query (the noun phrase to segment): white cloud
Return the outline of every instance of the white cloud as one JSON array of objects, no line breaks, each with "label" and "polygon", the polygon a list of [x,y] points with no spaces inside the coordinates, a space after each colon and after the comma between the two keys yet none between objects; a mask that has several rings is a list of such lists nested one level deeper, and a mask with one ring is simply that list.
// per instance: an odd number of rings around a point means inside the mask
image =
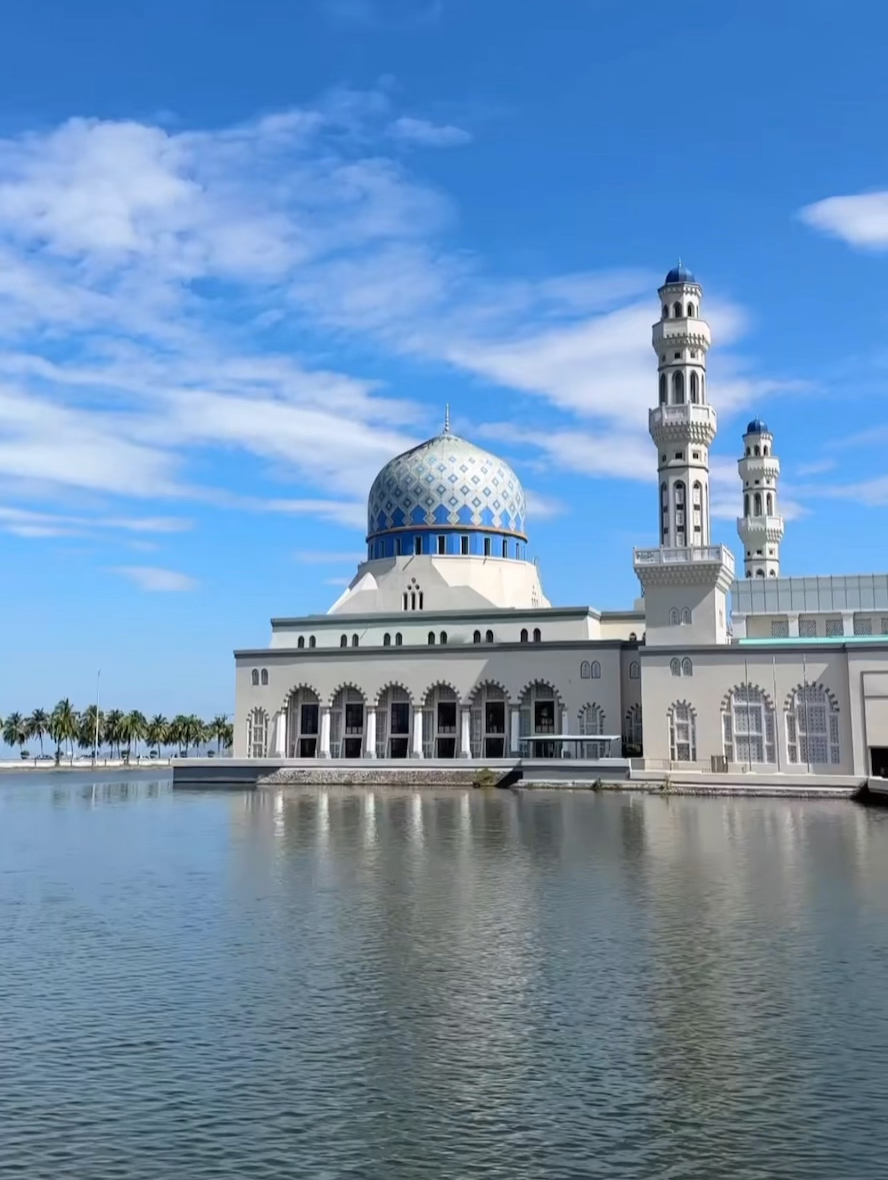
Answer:
[{"label": "white cloud", "polygon": [[358,551],[337,552],[327,551],[297,551],[294,555],[296,561],[301,564],[314,565],[336,565],[344,563],[357,563],[365,559],[366,554]]},{"label": "white cloud", "polygon": [[456,126],[435,124],[423,119],[401,116],[392,123],[390,133],[396,140],[423,146],[438,147],[457,146],[471,142],[472,136],[470,132]]},{"label": "white cloud", "polygon": [[830,197],[807,206],[801,210],[799,215],[804,222],[813,228],[835,237],[853,246],[875,249],[888,249],[888,191],[877,191],[872,193]]},{"label": "white cloud", "polygon": [[180,532],[189,528],[191,522],[180,518],[162,517],[139,517],[133,518],[59,514],[36,511],[16,506],[0,505],[0,529],[21,537],[39,538],[89,535],[97,531],[105,531],[142,534]]},{"label": "white cloud", "polygon": [[834,469],[837,462],[833,459],[824,459],[796,465],[796,472],[798,476],[803,477],[825,473]]},{"label": "white cloud", "polygon": [[194,590],[198,585],[197,580],[186,574],[162,568],[149,566],[113,566],[111,571],[128,579],[140,588],[149,592],[180,592]]}]

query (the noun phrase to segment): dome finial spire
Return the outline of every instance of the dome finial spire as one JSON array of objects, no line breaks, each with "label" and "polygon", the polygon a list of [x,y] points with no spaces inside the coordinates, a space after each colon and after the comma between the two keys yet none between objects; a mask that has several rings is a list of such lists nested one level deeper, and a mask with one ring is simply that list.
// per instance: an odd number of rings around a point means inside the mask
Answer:
[{"label": "dome finial spire", "polygon": [[445,404],[444,433],[450,433],[450,406],[448,402]]}]

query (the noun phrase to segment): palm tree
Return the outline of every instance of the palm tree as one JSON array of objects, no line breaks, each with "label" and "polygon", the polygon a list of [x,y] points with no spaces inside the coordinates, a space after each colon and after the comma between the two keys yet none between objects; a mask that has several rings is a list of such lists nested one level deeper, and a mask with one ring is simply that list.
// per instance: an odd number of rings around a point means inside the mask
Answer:
[{"label": "palm tree", "polygon": [[156,749],[159,756],[161,747],[166,744],[169,739],[169,724],[163,715],[155,715],[146,726],[145,737],[150,748]]},{"label": "palm tree", "polygon": [[92,704],[81,714],[77,740],[78,747],[84,750],[92,750],[94,758],[98,756],[98,752],[103,740],[104,715],[99,709],[98,714],[98,727],[96,723],[97,709],[96,704]]},{"label": "palm tree", "polygon": [[208,735],[211,739],[215,739],[217,744],[217,753],[220,753],[224,742],[229,724],[225,715],[217,715],[207,726]]},{"label": "palm tree", "polygon": [[147,722],[145,717],[139,710],[134,710],[127,714],[125,719],[127,730],[127,759],[129,760],[131,752],[131,743],[135,743],[137,755],[139,741],[144,739],[147,727]]},{"label": "palm tree", "polygon": [[196,715],[192,714],[187,716],[186,721],[186,755],[188,745],[198,746],[202,743],[208,740],[208,726]]},{"label": "palm tree", "polygon": [[232,722],[226,720],[221,737],[221,743],[225,750],[230,750],[233,744],[234,732],[234,728]]},{"label": "palm tree", "polygon": [[121,733],[121,725],[124,715],[120,709],[109,710],[105,717],[105,740],[109,744],[113,756],[115,743],[117,747],[118,757],[120,756],[120,746],[123,736]]},{"label": "palm tree", "polygon": [[49,731],[50,735],[56,742],[56,761],[60,760],[61,749],[62,743],[70,743],[71,761],[73,765],[73,750],[79,727],[79,720],[76,712],[73,708],[69,699],[66,698],[58,702],[51,715]]},{"label": "palm tree", "polygon": [[44,751],[43,740],[48,731],[49,719],[45,711],[40,708],[36,708],[27,720],[28,733],[29,737],[33,736],[38,738],[40,745],[41,757]]},{"label": "palm tree", "polygon": [[14,711],[5,721],[2,732],[4,741],[8,746],[19,745],[22,754],[28,735],[27,723],[20,713]]}]

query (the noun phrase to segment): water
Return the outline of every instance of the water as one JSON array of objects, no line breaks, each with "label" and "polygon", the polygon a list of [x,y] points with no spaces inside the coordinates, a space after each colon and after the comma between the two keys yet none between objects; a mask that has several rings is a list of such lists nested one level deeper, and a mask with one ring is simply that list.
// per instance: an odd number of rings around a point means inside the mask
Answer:
[{"label": "water", "polygon": [[86,783],[75,774],[0,777],[0,1175],[31,1180],[203,1180],[207,1178],[520,1178],[883,1179],[888,1147],[883,1111],[888,1070],[888,813],[863,811],[849,802],[725,800],[545,793],[308,791],[279,794],[172,794],[168,782]]}]

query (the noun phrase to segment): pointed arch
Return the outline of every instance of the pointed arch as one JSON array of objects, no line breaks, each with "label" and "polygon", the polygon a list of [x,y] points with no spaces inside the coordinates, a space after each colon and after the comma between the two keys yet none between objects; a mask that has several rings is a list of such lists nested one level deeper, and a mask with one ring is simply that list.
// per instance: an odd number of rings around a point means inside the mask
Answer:
[{"label": "pointed arch", "polygon": [[412,707],[415,702],[414,695],[406,685],[401,680],[387,680],[375,693],[367,694],[372,707],[378,707],[385,693],[390,689],[397,689],[406,693]]},{"label": "pointed arch", "polygon": [[445,688],[453,694],[453,698],[460,702],[462,696],[454,683],[444,678],[440,677],[429,683],[423,692],[419,694],[418,699],[420,703],[424,705],[428,704],[430,696],[434,693],[435,689],[441,688]]},{"label": "pointed arch", "polygon": [[624,740],[626,745],[639,748],[643,747],[642,708],[641,703],[634,703],[626,712],[624,719]]},{"label": "pointed arch", "polygon": [[772,764],[776,762],[776,725],[774,704],[770,694],[756,684],[741,682],[729,690],[722,699],[721,706],[723,745],[724,754],[728,762],[752,764]]},{"label": "pointed arch", "polygon": [[684,404],[685,400],[685,393],[684,376],[682,370],[677,370],[673,372],[672,380],[673,404],[678,405]]},{"label": "pointed arch", "polygon": [[670,762],[696,762],[696,712],[692,705],[684,699],[673,703],[667,712],[670,749]]},{"label": "pointed arch", "polygon": [[696,371],[692,371],[690,375],[689,386],[690,384],[690,402],[697,405],[699,396],[698,387],[698,376]]},{"label": "pointed arch", "polygon": [[[595,702],[588,702],[579,709],[577,717],[578,723],[578,735],[583,736],[601,736],[606,732],[604,710]],[[581,756],[585,758],[599,758],[607,755],[609,743],[601,742],[585,742],[581,744]]]},{"label": "pointed arch", "polygon": [[661,373],[659,379],[659,401],[661,405],[666,404],[668,395],[667,377],[665,373]]},{"label": "pointed arch", "polygon": [[362,688],[351,680],[345,680],[338,683],[336,687],[329,693],[325,703],[331,708],[339,695],[345,690],[352,690],[360,694],[364,701],[367,702],[367,696]]},{"label": "pointed arch", "polygon": [[269,715],[263,707],[256,707],[249,712],[246,719],[247,735],[247,758],[265,758],[267,754],[269,727]]},{"label": "pointed arch", "polygon": [[819,682],[812,684],[799,683],[787,696],[784,706],[788,763],[796,765],[839,765],[841,761],[841,751],[838,702],[832,691],[823,684]]}]

